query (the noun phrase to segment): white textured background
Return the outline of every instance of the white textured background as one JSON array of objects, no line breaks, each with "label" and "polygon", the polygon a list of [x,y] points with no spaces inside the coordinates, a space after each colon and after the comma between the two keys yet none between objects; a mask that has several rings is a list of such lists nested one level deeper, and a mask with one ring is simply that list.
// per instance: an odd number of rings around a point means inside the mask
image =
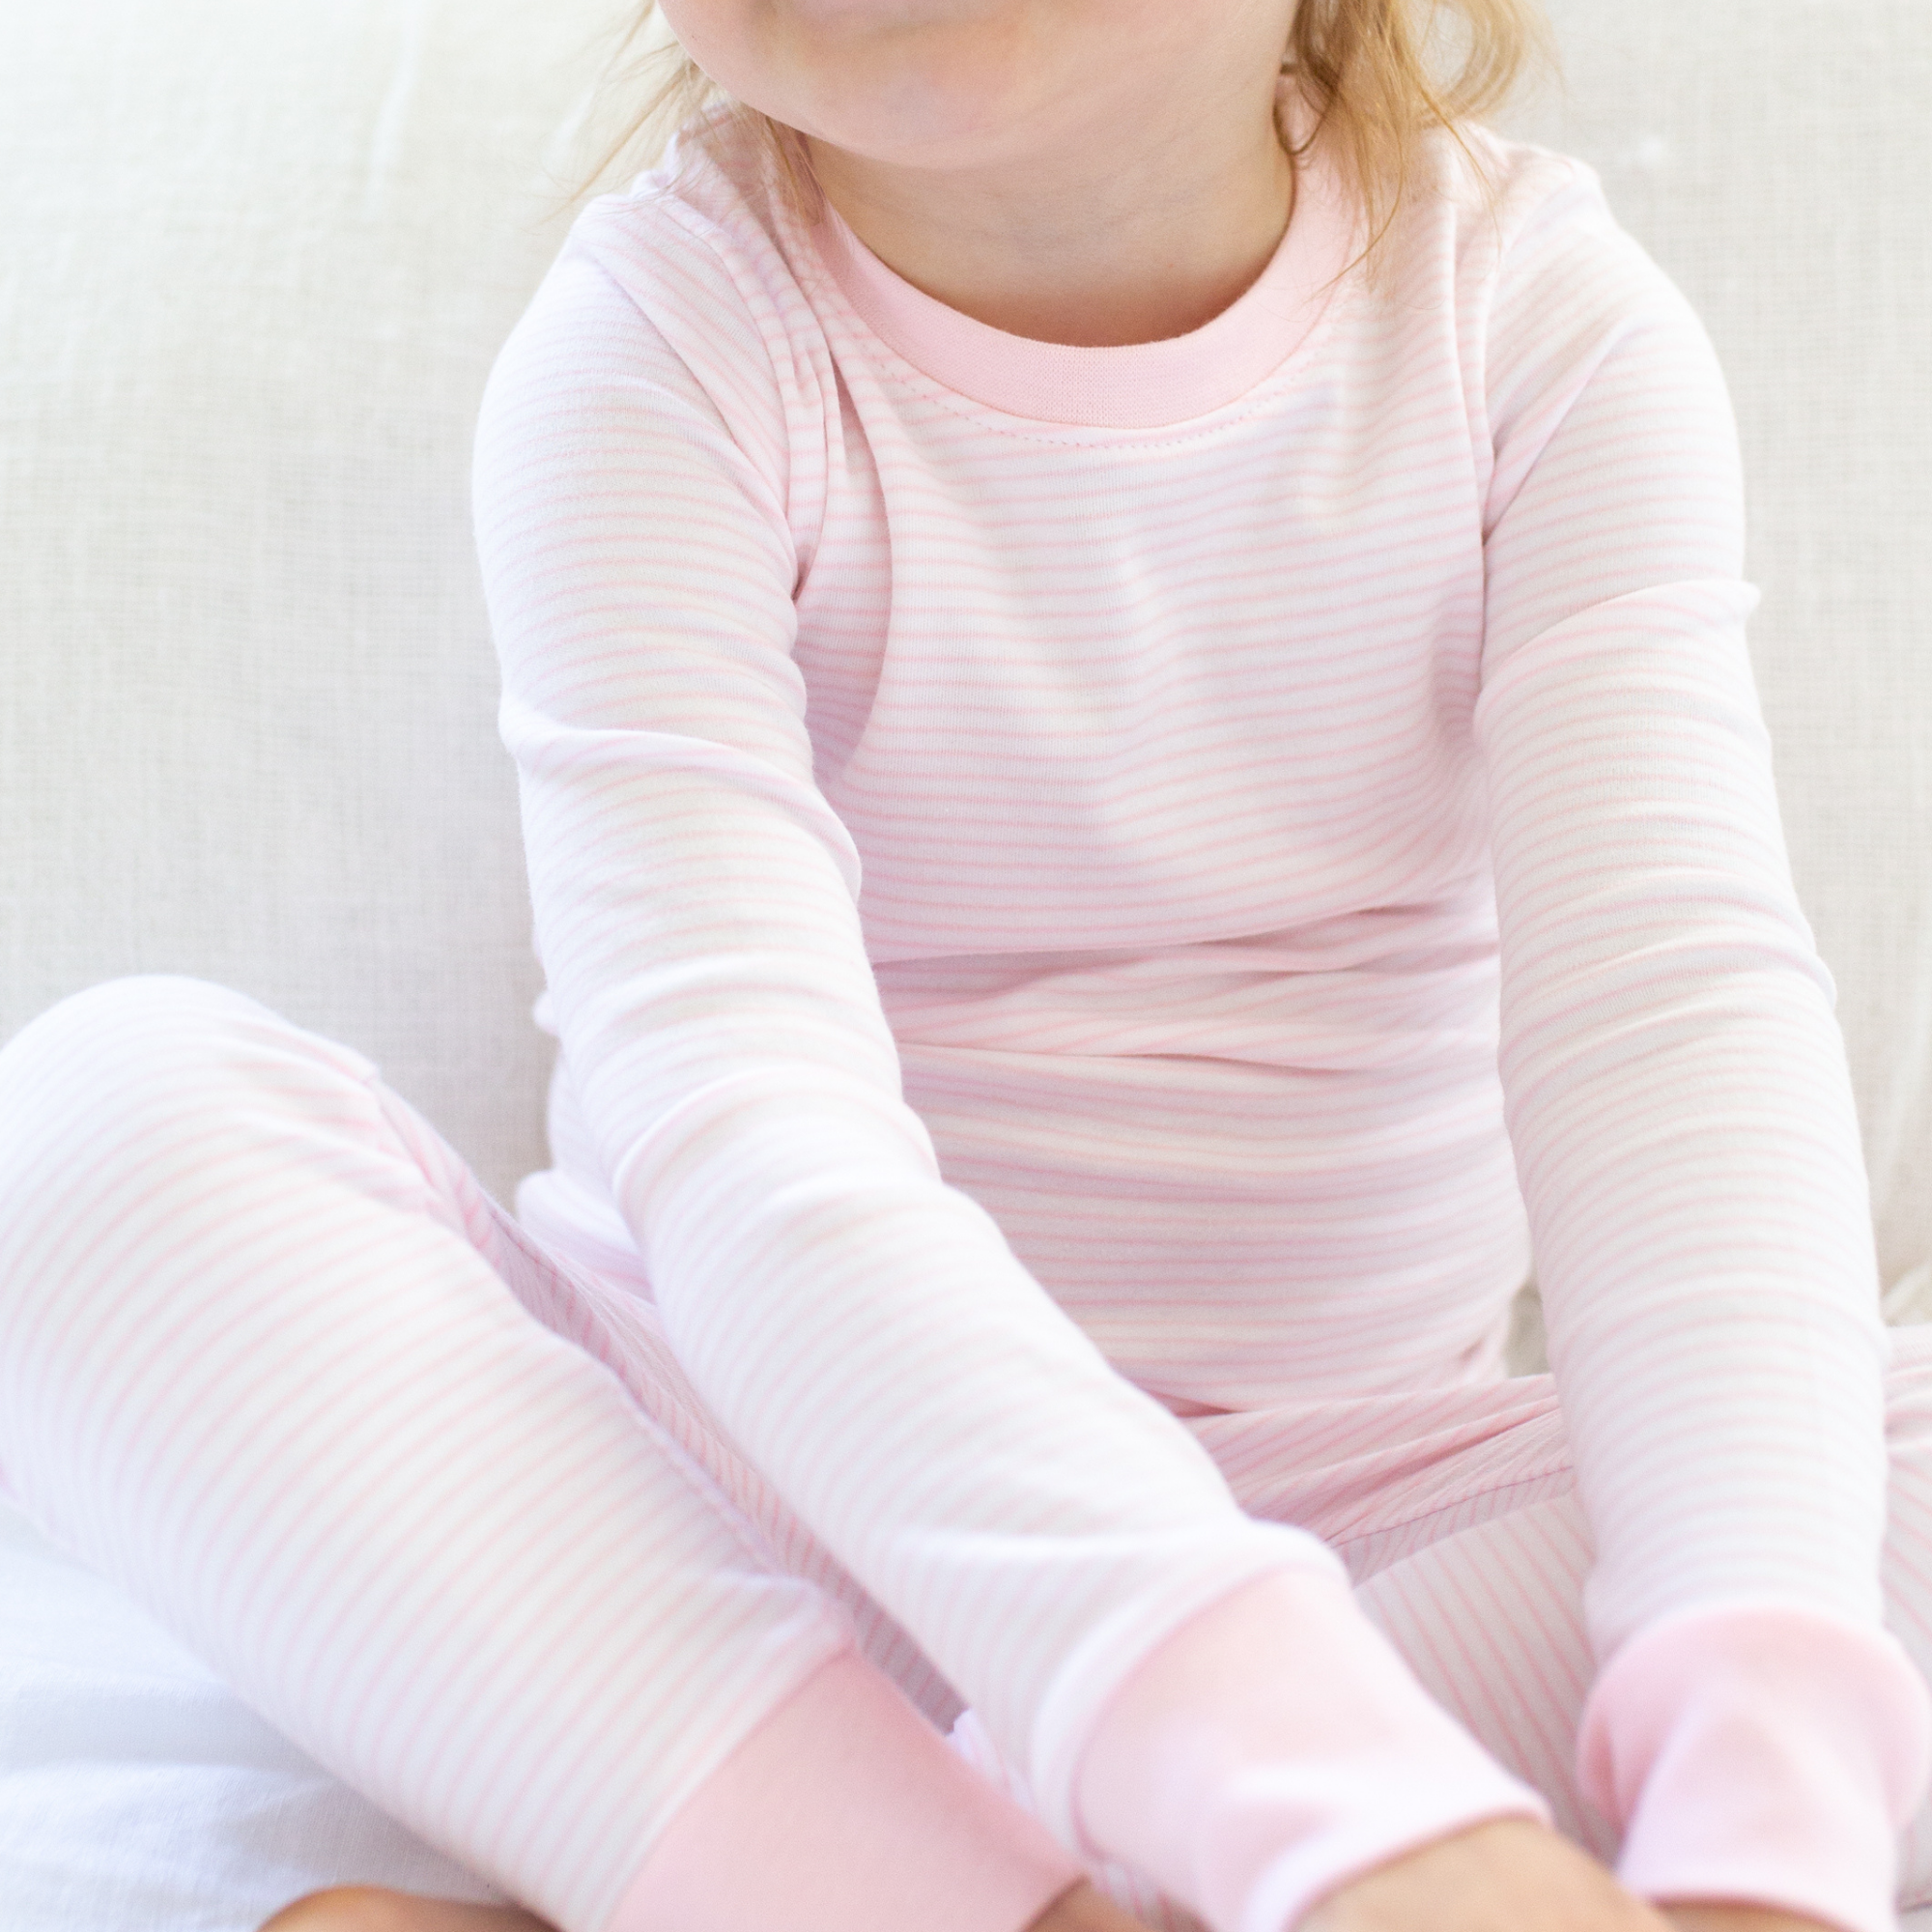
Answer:
[{"label": "white textured background", "polygon": [[61,8],[7,0],[0,4],[0,178],[8,183],[0,278],[0,1036],[68,991],[128,971],[185,971],[228,982],[371,1054],[500,1189],[542,1158],[540,1094],[549,1049],[526,1017],[536,987],[510,767],[494,735],[496,677],[469,531],[468,463],[473,414],[490,362],[559,241],[563,219],[542,162],[597,65],[596,34],[617,6],[508,1],[68,0]]},{"label": "white textured background", "polygon": [[[501,1191],[540,1158],[544,1043],[526,1019],[534,983],[509,769],[493,736],[494,673],[467,527],[469,422],[490,359],[562,232],[554,163],[623,0],[333,0],[333,4],[0,0],[0,178],[8,182],[0,275],[0,1037],[64,992],[129,970],[186,970],[235,984],[372,1054]],[[1725,359],[1750,481],[1751,574],[1767,593],[1753,631],[1802,891],[1834,973],[1861,1091],[1894,1313],[1932,1304],[1932,7],[1918,0],[1555,0],[1570,92],[1526,99],[1497,125],[1591,161],[1622,219],[1690,295]]]}]

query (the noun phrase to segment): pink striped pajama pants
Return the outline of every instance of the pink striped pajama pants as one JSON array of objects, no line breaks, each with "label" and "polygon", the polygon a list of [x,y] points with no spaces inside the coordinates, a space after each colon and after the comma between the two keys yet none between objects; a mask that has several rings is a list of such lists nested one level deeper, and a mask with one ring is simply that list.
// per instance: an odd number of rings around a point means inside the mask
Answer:
[{"label": "pink striped pajama pants", "polygon": [[[903,1779],[908,1732],[928,1740],[934,1884],[898,1915],[931,1927],[949,1889],[978,1884],[974,1830],[1002,1831],[1007,1813],[961,1825],[958,1782],[982,1789],[911,1710],[946,1727],[960,1706],[939,1674],[715,1428],[670,1354],[646,1299],[544,1253],[359,1054],[301,1032],[240,995],[185,980],[112,983],[59,1005],[0,1052],[0,1478],[42,1530],[145,1607],[312,1756],[427,1839],[570,1932],[618,1932],[661,1922],[728,1930],[772,1895],[770,1818],[755,1855],[686,1840],[667,1869],[668,1823],[705,1783],[767,1747],[810,1767],[810,1690],[833,1672],[899,1690],[874,1712]],[[1189,1421],[1247,1511],[1313,1528],[1348,1561],[1361,1604],[1435,1695],[1506,1764],[1548,1796],[1563,1830],[1607,1858],[1614,1842],[1572,1787],[1574,1729],[1592,1674],[1579,1600],[1590,1552],[1549,1378],[1407,1396],[1303,1404]],[[1886,1576],[1891,1628],[1932,1675],[1932,1332],[1901,1331],[1889,1388],[1893,1468]],[[1921,1811],[1906,1844],[1904,1904],[1932,1901],[1932,1829]],[[1022,1799],[969,1721],[956,1742]],[[1095,1874],[1151,1918],[1169,1917],[1116,1872]],[[826,1927],[857,1918],[856,1893],[820,1902]],[[893,1788],[869,1820],[920,1814]],[[837,1820],[797,1823],[821,1839]]]}]

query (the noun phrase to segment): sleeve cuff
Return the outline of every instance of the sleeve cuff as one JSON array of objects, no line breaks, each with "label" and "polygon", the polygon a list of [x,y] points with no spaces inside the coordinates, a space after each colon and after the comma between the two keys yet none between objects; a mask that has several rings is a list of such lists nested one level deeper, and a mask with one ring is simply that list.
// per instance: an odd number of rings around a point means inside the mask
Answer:
[{"label": "sleeve cuff", "polygon": [[1084,1867],[1037,1822],[962,1760],[884,1676],[848,1649],[820,1667],[748,1738],[675,1813],[621,1898],[604,1932],[1022,1932],[1061,1894],[1086,1876]]},{"label": "sleeve cuff", "polygon": [[1781,1605],[1740,1603],[1687,1610],[1653,1622],[1617,1650],[1598,1678],[1578,1726],[1578,1783],[1584,1798],[1625,1832],[1617,1875],[1630,1889],[1658,1901],[1723,1900],[1758,1904],[1819,1918],[1852,1932],[1893,1932],[1899,1832],[1921,1800],[1932,1766],[1932,1696],[1895,1637],[1838,1616]]},{"label": "sleeve cuff", "polygon": [[1359,1610],[1345,1580],[1322,1570],[1281,1571],[1238,1589],[1172,1633],[1124,1682],[1107,1705],[1082,1754],[1075,1789],[1080,1833],[1094,1856],[1127,1861],[1220,1932],[1281,1932],[1340,1886],[1403,1853],[1495,1817],[1549,1818],[1542,1797],[1503,1770],[1424,1691],[1401,1658]]}]

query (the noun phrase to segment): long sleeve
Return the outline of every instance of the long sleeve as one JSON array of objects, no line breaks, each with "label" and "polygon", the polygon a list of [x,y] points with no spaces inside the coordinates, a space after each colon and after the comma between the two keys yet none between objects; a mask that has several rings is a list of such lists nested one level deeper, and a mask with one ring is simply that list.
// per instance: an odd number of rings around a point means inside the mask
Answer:
[{"label": "long sleeve", "polygon": [[[580,242],[554,271],[497,365],[480,429],[477,517],[491,612],[504,669],[503,730],[520,771],[537,934],[562,1041],[612,1192],[640,1247],[668,1333],[695,1382],[740,1446],[970,1700],[1067,1843],[1083,1839],[1072,1790],[1085,1745],[1108,1702],[1165,1642],[1258,1580],[1310,1580],[1306,1613],[1274,1626],[1250,1677],[1216,1691],[1229,1738],[1216,1789],[1232,1794],[1252,1757],[1310,1758],[1292,1725],[1311,1666],[1298,1637],[1342,1624],[1315,1686],[1341,1733],[1366,1713],[1391,1765],[1413,1744],[1437,1773],[1378,1821],[1310,1813],[1304,1790],[1281,1795],[1271,1830],[1300,1860],[1288,1878],[1244,1843],[1211,1906],[1217,1932],[1267,1932],[1250,1906],[1264,1891],[1278,1923],[1349,1870],[1479,1818],[1543,1807],[1439,1713],[1342,1597],[1340,1564],[1308,1534],[1244,1517],[1211,1462],[1174,1416],[1121,1378],[1014,1258],[989,1214],[942,1180],[920,1118],[906,1105],[855,908],[859,854],[814,782],[805,689],[791,654],[806,438],[785,410],[826,372],[771,373],[788,338],[696,250],[648,319]],[[1126,1765],[1122,1836],[1136,1837],[1158,1792],[1157,1765]],[[1251,1678],[1283,1682],[1279,1731],[1254,1735]],[[1204,1890],[1184,1870],[1168,1876],[1198,1905]],[[1138,1731],[1117,1756],[1154,1748]]]},{"label": "long sleeve", "polygon": [[1571,220],[1559,199],[1519,239],[1491,317],[1492,472],[1486,535],[1489,609],[1476,733],[1486,766],[1502,949],[1501,1076],[1547,1310],[1550,1352],[1597,1554],[1586,1608],[1603,1672],[1583,1724],[1583,1789],[1627,1826],[1624,1874],[1652,1896],[1753,1896],[1871,1932],[1889,1925],[1893,1834],[1924,1784],[1927,1703],[1923,1685],[1881,1625],[1877,1561],[1885,1515],[1884,1361],[1866,1184],[1833,993],[1793,893],[1744,630],[1759,593],[1742,579],[1743,505],[1736,435],[1715,353],[1691,311],[1656,272],[1648,304],[1611,303],[1600,265],[1635,245]]}]

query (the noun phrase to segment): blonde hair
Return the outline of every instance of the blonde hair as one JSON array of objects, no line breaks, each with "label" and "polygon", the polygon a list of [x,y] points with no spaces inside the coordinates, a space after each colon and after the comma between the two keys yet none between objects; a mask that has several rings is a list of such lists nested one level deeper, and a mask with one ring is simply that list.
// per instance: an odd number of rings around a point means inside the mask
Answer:
[{"label": "blonde hair", "polygon": [[[1430,129],[1443,128],[1470,158],[1494,219],[1495,188],[1458,125],[1482,119],[1508,102],[1527,73],[1563,78],[1560,52],[1542,0],[1301,0],[1283,59],[1315,111],[1315,125],[1302,146],[1284,145],[1297,162],[1324,133],[1371,240],[1349,269],[1364,264],[1372,285],[1380,283],[1381,247],[1414,178],[1418,146]],[[649,0],[612,55],[604,86],[609,95],[642,93],[582,186],[585,193],[621,162],[628,170],[652,165],[679,128],[711,108],[748,127],[772,157],[792,205],[809,220],[819,211],[804,143],[794,131],[726,97],[671,37]],[[1444,24],[1466,43],[1443,76],[1437,45]]]}]

